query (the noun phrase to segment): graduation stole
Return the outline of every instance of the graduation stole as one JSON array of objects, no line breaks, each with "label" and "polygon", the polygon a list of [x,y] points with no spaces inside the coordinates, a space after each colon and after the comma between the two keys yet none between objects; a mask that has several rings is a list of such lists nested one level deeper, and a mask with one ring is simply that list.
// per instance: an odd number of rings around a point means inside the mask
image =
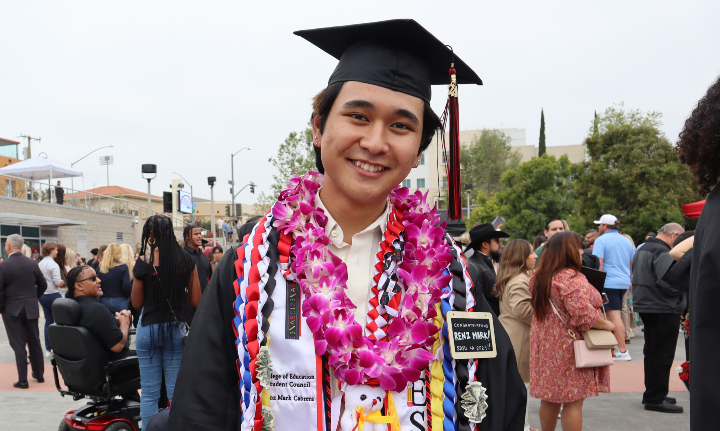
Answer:
[{"label": "graduation stole", "polygon": [[[455,421],[448,411],[455,411],[464,384],[474,380],[474,361],[454,361],[446,353],[444,314],[451,310],[471,310],[474,304],[466,271],[467,266],[457,246],[446,238],[435,208],[430,209],[423,194],[418,191],[411,195],[406,188],[397,188],[390,194],[392,209],[380,248],[368,311],[367,325],[363,327],[354,321],[354,305],[346,295],[347,271],[345,264],[326,248],[330,241],[323,230],[328,220],[322,210],[315,207],[315,197],[322,184],[322,174],[311,172],[302,177],[294,176],[271,211],[244,240],[245,258],[236,262],[237,273],[234,329],[237,337],[238,362],[244,423],[248,429],[262,430],[264,417],[272,414],[262,404],[263,381],[258,372],[258,361],[263,362],[260,346],[264,344],[272,308],[272,290],[278,262],[288,283],[298,283],[305,296],[302,306],[302,313],[315,338],[315,350],[326,369],[333,365],[335,377],[348,385],[365,384],[376,385],[387,391],[401,392],[425,375],[428,428],[445,429]],[[323,383],[329,382],[329,370],[323,370]]]}]

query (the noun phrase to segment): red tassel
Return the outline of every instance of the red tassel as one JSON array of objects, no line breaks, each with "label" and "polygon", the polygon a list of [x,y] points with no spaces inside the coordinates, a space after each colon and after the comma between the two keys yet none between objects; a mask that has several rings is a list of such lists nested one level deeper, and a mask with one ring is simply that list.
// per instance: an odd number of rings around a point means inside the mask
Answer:
[{"label": "red tassel", "polygon": [[[456,80],[456,71],[451,63],[449,73],[451,80],[448,98],[443,116],[443,129],[448,131],[450,144],[449,155],[446,148],[445,140],[443,132],[443,153],[448,155],[446,159],[446,169],[448,182],[447,211],[447,215],[450,220],[457,220],[462,218],[462,199],[461,192],[460,159],[459,124],[458,116],[459,112],[458,103],[458,88]],[[447,122],[449,118],[449,128],[447,128]]]}]

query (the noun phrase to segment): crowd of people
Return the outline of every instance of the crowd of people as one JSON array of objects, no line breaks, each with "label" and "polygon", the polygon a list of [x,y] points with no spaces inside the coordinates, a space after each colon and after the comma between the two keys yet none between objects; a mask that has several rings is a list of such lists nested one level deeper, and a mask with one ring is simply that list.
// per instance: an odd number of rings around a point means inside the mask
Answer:
[{"label": "crowd of people", "polygon": [[[694,232],[686,232],[678,223],[669,223],[646,235],[645,242],[636,249],[632,238],[621,233],[619,220],[607,213],[595,222],[598,227],[585,230],[585,236],[569,231],[567,223],[559,219],[549,219],[543,233],[535,238],[534,244],[518,239],[501,244],[507,234],[487,223],[477,223],[464,238],[476,295],[484,296],[496,312],[513,345],[519,372],[529,389],[530,396],[541,399],[540,422],[542,430],[554,429],[561,409],[562,430],[578,430],[582,428],[582,405],[585,398],[611,391],[608,366],[581,368],[576,366],[573,341],[583,340],[583,333],[592,328],[612,331],[617,342],[612,357],[613,362],[631,360],[626,345],[633,336],[634,316],[638,314],[644,333],[645,343],[643,348],[646,390],[640,400],[647,410],[671,413],[683,413],[674,398],[668,397],[670,375],[682,316],[688,314],[689,265],[675,264],[683,259],[688,260]],[[592,286],[582,271],[583,267],[604,272],[605,278],[602,286]],[[526,420],[525,430],[533,430]]]}]

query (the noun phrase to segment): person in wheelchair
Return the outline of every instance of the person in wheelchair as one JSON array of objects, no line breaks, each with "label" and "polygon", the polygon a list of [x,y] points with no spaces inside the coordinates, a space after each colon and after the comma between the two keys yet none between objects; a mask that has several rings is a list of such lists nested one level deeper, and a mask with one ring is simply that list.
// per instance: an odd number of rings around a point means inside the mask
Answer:
[{"label": "person in wheelchair", "polygon": [[[65,297],[74,299],[80,306],[81,312],[80,319],[77,325],[84,327],[97,338],[107,351],[109,359],[113,361],[136,355],[135,351],[129,350],[129,329],[131,322],[131,315],[129,310],[123,310],[113,315],[99,300],[102,295],[101,282],[93,268],[87,265],[83,265],[72,269],[67,273],[67,281],[68,291]],[[113,377],[120,381],[125,381],[139,376],[139,368],[120,369]],[[135,390],[122,394],[122,398],[140,402],[139,393]]]}]

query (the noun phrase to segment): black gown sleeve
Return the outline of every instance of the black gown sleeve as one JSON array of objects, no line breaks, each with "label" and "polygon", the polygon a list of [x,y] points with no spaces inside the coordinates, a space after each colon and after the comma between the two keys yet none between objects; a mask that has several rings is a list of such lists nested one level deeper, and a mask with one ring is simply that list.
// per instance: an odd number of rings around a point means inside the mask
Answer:
[{"label": "black gown sleeve", "polygon": [[[477,359],[476,379],[487,389],[488,400],[487,415],[477,427],[477,431],[520,431],[524,429],[527,396],[526,388],[518,371],[515,354],[509,337],[495,314],[493,312],[493,323],[496,343],[497,357],[488,359]],[[479,312],[492,312],[491,308],[483,295],[475,296],[476,303],[472,310]]]},{"label": "black gown sleeve", "polygon": [[239,384],[236,362],[238,358],[232,321],[234,317],[233,304],[235,297],[233,282],[237,279],[234,264],[238,257],[235,247],[225,254],[206,288],[194,317],[182,360],[171,405],[171,411],[167,429],[175,431],[240,431],[242,419],[239,401]]}]

